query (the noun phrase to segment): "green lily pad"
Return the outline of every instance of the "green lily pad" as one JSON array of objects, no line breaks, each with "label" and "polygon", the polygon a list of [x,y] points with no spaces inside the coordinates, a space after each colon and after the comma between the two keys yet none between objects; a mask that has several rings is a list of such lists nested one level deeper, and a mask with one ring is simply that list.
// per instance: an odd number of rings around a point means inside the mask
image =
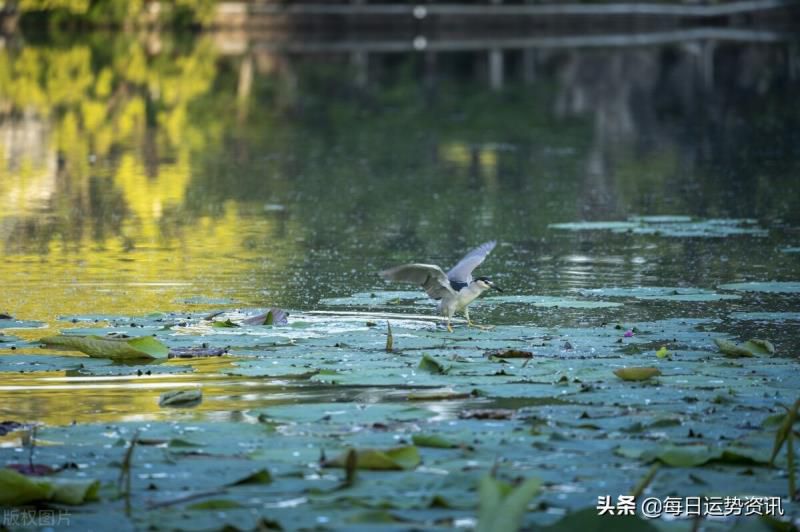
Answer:
[{"label": "green lily pad", "polygon": [[622,307],[623,303],[594,300],[584,300],[568,297],[543,296],[525,295],[512,295],[508,296],[493,296],[484,298],[482,302],[486,304],[508,303],[515,304],[528,304],[535,307],[552,308],[565,308],[584,309],[607,308]]},{"label": "green lily pad", "polygon": [[446,374],[449,370],[442,365],[439,361],[427,354],[424,354],[418,366],[420,370],[435,374]]},{"label": "green lily pad", "polygon": [[738,320],[757,321],[800,321],[800,312],[734,312],[730,314],[731,318]]},{"label": "green lily pad", "polygon": [[772,343],[766,340],[758,339],[752,339],[738,345],[726,340],[715,338],[714,340],[720,351],[727,356],[736,358],[739,357],[753,357],[757,355],[761,355],[774,354],[775,349]]},{"label": "green lily pad", "polygon": [[617,233],[629,233],[680,238],[713,237],[724,237],[736,235],[742,235],[765,236],[769,232],[758,226],[755,219],[716,219],[696,220],[680,215],[674,216],[661,216],[630,217],[627,221],[610,221],[574,222],[550,224],[548,228],[574,231],[597,230],[605,230]]},{"label": "green lily pad", "polygon": [[372,292],[360,292],[348,297],[326,298],[320,300],[320,304],[332,306],[364,306],[368,307],[377,306],[396,305],[404,301],[411,303],[419,300],[421,295],[421,291],[376,291]]},{"label": "green lily pad", "polygon": [[186,506],[186,510],[223,510],[243,508],[243,505],[236,501],[228,499],[211,499],[205,501],[196,503]]},{"label": "green lily pad", "polygon": [[347,520],[348,523],[358,524],[371,523],[380,523],[384,524],[399,523],[411,523],[411,520],[386,510],[376,509],[378,510],[370,510],[359,512],[351,516]]},{"label": "green lily pad", "polygon": [[634,298],[644,300],[658,300],[682,302],[710,302],[724,300],[740,299],[741,296],[730,294],[721,294],[708,290],[697,288],[671,287],[613,287],[581,290],[580,293],[585,296],[618,297]]},{"label": "green lily pad", "polygon": [[257,485],[269,484],[273,482],[272,476],[267,469],[260,469],[242,478],[229,483],[228,486],[233,486],[250,485],[259,484]]},{"label": "green lily pad", "polygon": [[727,356],[736,358],[741,357],[751,357],[755,356],[752,351],[744,347],[742,347],[731,342],[717,338],[714,340],[720,351]]},{"label": "green lily pad", "polygon": [[720,289],[738,291],[773,293],[800,293],[800,282],[790,281],[781,282],[777,281],[769,282],[744,282],[723,284],[719,286]]},{"label": "green lily pad", "polygon": [[97,499],[100,485],[100,481],[89,479],[67,479],[44,477],[29,477],[8,469],[0,469],[0,505],[17,506],[31,503],[46,502],[77,505]]},{"label": "green lily pad", "polygon": [[660,369],[653,367],[628,367],[626,368],[621,368],[614,370],[614,374],[622,380],[631,381],[641,381],[649,379],[655,376],[661,375]]},{"label": "green lily pad", "polygon": [[743,464],[764,465],[769,462],[769,458],[762,452],[740,449],[734,447],[722,448],[714,448],[707,445],[685,445],[681,446],[669,445],[664,448],[655,451],[642,453],[641,458],[647,461],[656,460],[666,465],[674,467],[692,467],[704,465],[710,463]]},{"label": "green lily pad", "polygon": [[756,354],[761,354],[766,355],[775,353],[775,349],[772,343],[767,340],[759,339],[751,339],[741,344],[741,348],[742,347]]},{"label": "green lily pad", "polygon": [[49,347],[81,351],[91,357],[120,360],[158,359],[167,358],[169,351],[168,347],[155,338],[150,336],[131,338],[106,338],[99,336],[58,335],[43,338],[39,341]]},{"label": "green lily pad", "polygon": [[623,231],[635,229],[641,225],[637,222],[615,221],[583,221],[579,222],[553,223],[548,225],[548,228],[573,231],[596,230],[621,230]]},{"label": "green lily pad", "polygon": [[[420,464],[421,460],[418,450],[416,446],[411,445],[386,449],[364,449],[356,450],[356,468],[367,470],[403,470],[412,469],[416,467]],[[335,458],[322,463],[326,467],[346,467],[349,450]]]},{"label": "green lily pad", "polygon": [[458,444],[450,441],[442,436],[434,434],[414,434],[411,439],[415,445],[419,447],[444,448],[455,448],[459,446]]}]

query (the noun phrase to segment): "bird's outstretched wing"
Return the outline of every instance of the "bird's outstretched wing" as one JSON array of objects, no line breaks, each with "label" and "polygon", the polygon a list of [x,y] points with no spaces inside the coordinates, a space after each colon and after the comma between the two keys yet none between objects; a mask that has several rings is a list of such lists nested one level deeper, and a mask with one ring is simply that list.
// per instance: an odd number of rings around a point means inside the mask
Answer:
[{"label": "bird's outstretched wing", "polygon": [[477,247],[466,254],[447,274],[448,279],[457,283],[464,283],[469,284],[472,280],[472,273],[484,260],[489,253],[493,250],[496,245],[496,241],[489,241]]},{"label": "bird's outstretched wing", "polygon": [[453,295],[455,294],[446,275],[438,266],[418,263],[402,265],[380,272],[381,277],[388,280],[411,282],[421,285],[429,297],[438,300],[447,295]]}]

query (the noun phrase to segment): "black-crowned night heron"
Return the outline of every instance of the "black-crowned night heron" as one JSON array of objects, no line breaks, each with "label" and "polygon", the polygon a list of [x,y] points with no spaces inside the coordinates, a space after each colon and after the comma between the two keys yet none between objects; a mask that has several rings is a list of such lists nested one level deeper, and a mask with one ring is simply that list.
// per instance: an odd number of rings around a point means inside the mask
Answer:
[{"label": "black-crowned night heron", "polygon": [[484,260],[496,245],[496,241],[490,241],[479,246],[468,253],[446,274],[441,268],[435,265],[415,263],[402,265],[379,272],[384,279],[398,281],[411,282],[421,285],[430,298],[439,301],[438,308],[441,313],[447,320],[448,331],[452,332],[450,320],[456,312],[463,312],[469,326],[480,327],[471,322],[467,306],[489,288],[493,288],[502,292],[488,277],[478,277],[473,279],[472,273]]}]

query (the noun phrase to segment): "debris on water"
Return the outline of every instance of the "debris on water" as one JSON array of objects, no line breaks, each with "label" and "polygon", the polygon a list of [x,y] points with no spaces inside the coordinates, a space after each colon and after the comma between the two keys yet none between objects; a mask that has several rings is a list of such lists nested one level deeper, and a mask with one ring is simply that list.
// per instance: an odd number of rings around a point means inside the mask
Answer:
[{"label": "debris on water", "polygon": [[499,408],[495,409],[480,409],[466,410],[459,413],[459,419],[501,420],[510,419],[514,417],[515,411],[510,409],[502,409]]},{"label": "debris on water", "polygon": [[533,352],[516,349],[501,349],[497,350],[492,350],[487,352],[486,356],[490,357],[503,358],[530,358],[533,356]]},{"label": "debris on water", "polygon": [[0,423],[0,436],[3,436],[12,431],[21,429],[25,426],[21,423],[14,421],[4,421]]},{"label": "debris on water", "polygon": [[168,358],[189,358],[212,357],[221,356],[227,353],[227,349],[220,347],[213,347],[202,346],[198,347],[176,348],[170,349],[168,356]]}]

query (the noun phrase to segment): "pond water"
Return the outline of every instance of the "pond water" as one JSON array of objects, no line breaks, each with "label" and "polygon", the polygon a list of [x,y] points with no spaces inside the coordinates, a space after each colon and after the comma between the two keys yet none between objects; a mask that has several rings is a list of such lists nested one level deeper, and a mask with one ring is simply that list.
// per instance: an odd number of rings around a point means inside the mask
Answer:
[{"label": "pond water", "polygon": [[[712,335],[770,339],[777,351],[765,370],[774,383],[767,406],[754,381],[742,404],[764,416],[776,412],[776,400],[794,401],[800,336],[800,69],[796,43],[780,42],[688,42],[644,47],[507,49],[497,61],[489,50],[387,53],[365,49],[293,51],[256,43],[242,51],[212,36],[143,38],[122,33],[53,40],[8,41],[0,53],[0,310],[14,318],[0,321],[0,417],[64,428],[73,423],[153,423],[155,433],[184,422],[253,425],[260,411],[305,422],[292,405],[311,405],[321,415],[356,405],[385,404],[390,418],[409,390],[430,386],[464,392],[485,388],[489,397],[414,404],[436,420],[456,420],[465,406],[521,408],[561,393],[550,390],[561,375],[592,382],[607,357],[620,358],[615,341],[629,327],[655,331],[650,343],[674,341],[674,351],[713,356]],[[472,305],[473,320],[498,326],[494,332],[458,330],[452,337],[423,318],[404,321],[400,314],[430,315],[435,308],[410,286],[384,283],[375,272],[410,260],[450,266],[468,249],[494,238],[499,244],[479,270],[505,289]],[[206,344],[230,347],[231,357],[134,367],[43,350],[35,340],[66,330],[157,335],[172,347]],[[493,388],[480,362],[462,374],[410,377],[382,355],[386,319],[378,313],[394,315],[395,343],[415,366],[422,351],[447,356],[507,347],[533,348],[545,361],[530,363],[532,389]],[[220,310],[235,318],[271,306],[290,311],[289,329],[227,331],[209,328],[202,317]],[[549,506],[578,507],[596,500],[599,488],[574,491],[581,483],[550,480]],[[202,384],[205,401],[196,409],[162,409],[156,400],[164,390]],[[303,461],[315,461],[321,445],[312,425],[287,436],[303,442]],[[724,380],[702,403],[733,387],[730,367],[716,365],[700,381]],[[687,414],[680,394],[659,413]],[[564,410],[545,408],[575,421],[585,406]],[[773,495],[786,481],[762,474]],[[621,494],[631,473],[607,481]],[[723,435],[732,418],[704,431]],[[466,457],[452,466],[463,472],[472,467]],[[376,444],[380,438],[360,435],[357,443]],[[564,341],[579,349],[574,364]],[[330,379],[305,375],[327,369]],[[122,428],[113,437],[130,437],[132,429]],[[480,429],[467,425],[455,438]]]}]

